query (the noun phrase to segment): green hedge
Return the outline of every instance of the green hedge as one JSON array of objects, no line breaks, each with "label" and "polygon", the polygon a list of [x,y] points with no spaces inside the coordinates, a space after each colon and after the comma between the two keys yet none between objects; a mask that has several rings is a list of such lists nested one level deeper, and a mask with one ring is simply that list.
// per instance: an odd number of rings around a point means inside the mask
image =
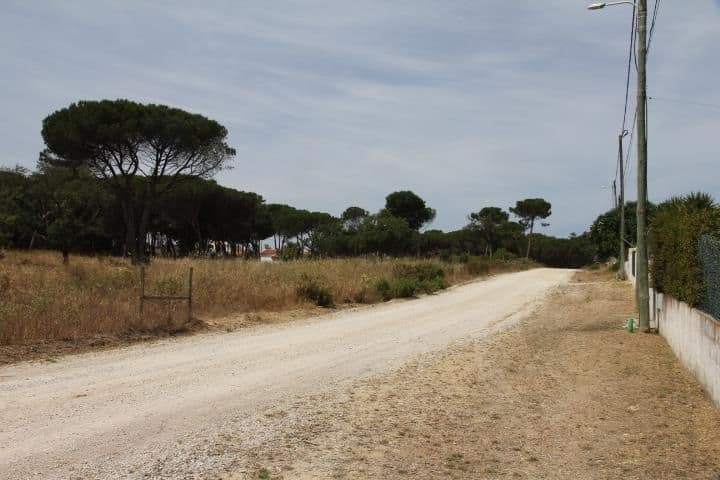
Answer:
[{"label": "green hedge", "polygon": [[704,235],[720,236],[720,211],[710,195],[699,193],[695,193],[682,197],[676,197],[660,205],[649,228],[649,247],[651,259],[650,270],[653,285],[658,291],[666,293],[693,306],[701,306],[706,293],[698,252],[699,238]]}]

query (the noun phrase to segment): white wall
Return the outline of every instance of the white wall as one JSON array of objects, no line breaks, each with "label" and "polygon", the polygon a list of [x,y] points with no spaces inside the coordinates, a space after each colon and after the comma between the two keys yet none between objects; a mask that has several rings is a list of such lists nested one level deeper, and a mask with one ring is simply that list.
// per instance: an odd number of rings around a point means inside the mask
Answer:
[{"label": "white wall", "polygon": [[[667,295],[656,293],[650,288],[650,297],[651,327],[656,327],[686,368],[691,371],[706,390],[717,406],[720,407],[720,323],[713,317]],[[632,274],[631,253],[626,264],[627,277],[635,286],[635,278]]]},{"label": "white wall", "polygon": [[703,386],[718,407],[720,407],[720,323],[711,316],[694,308],[667,295],[659,294],[655,311],[659,324],[659,330],[685,367],[689,369]]}]

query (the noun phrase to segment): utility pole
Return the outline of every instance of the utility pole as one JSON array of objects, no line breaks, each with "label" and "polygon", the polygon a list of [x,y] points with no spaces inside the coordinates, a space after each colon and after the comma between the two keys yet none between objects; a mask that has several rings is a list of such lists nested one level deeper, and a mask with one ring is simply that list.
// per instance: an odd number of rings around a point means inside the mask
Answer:
[{"label": "utility pole", "polygon": [[619,239],[620,243],[619,258],[619,271],[618,276],[620,280],[626,280],[625,263],[625,213],[624,184],[624,167],[623,138],[627,135],[627,131],[623,131],[619,136],[619,148],[618,152],[619,156],[618,160],[619,164],[620,182],[619,206],[620,212],[620,220]]},{"label": "utility pole", "polygon": [[637,46],[638,68],[637,105],[638,162],[637,181],[637,264],[636,293],[639,316],[639,327],[641,331],[649,331],[649,292],[646,209],[647,195],[647,138],[646,111],[647,93],[646,74],[647,52],[647,0],[637,0]]}]

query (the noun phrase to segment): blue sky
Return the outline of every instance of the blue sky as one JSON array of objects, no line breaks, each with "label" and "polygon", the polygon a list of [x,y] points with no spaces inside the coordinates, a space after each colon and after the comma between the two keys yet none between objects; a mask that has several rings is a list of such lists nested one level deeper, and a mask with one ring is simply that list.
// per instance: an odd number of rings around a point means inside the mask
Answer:
[{"label": "blue sky", "polygon": [[[33,166],[42,147],[41,122],[46,115],[79,99],[122,98],[173,105],[214,118],[226,126],[238,154],[233,169],[219,174],[219,183],[261,194],[269,201],[338,214],[350,204],[377,211],[390,191],[411,188],[439,212],[433,227],[448,230],[462,227],[468,213],[493,204],[506,208],[521,198],[542,196],[554,204],[548,232],[558,235],[584,231],[597,215],[611,206],[610,184],[615,173],[616,141],[621,121],[631,8],[619,6],[591,13],[584,8],[589,0],[501,1],[477,0],[411,0],[195,1],[87,0],[38,2],[3,0],[0,10],[0,56],[4,68],[0,80],[0,166]],[[694,190],[705,190],[720,198],[720,178],[717,167],[720,149],[720,0],[663,1],[649,65],[650,116],[649,190],[652,201]],[[634,198],[634,163],[629,172],[628,198]]]}]

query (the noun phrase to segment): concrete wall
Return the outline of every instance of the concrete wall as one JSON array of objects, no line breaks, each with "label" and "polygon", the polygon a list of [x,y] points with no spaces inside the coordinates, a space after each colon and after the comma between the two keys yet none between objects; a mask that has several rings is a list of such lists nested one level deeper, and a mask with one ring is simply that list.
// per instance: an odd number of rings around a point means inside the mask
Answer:
[{"label": "concrete wall", "polygon": [[657,294],[657,304],[654,310],[659,326],[659,330],[685,367],[689,369],[703,386],[718,407],[720,407],[720,323],[709,315],[671,297],[663,294]]},{"label": "concrete wall", "polygon": [[[720,322],[711,316],[669,296],[650,290],[650,299],[651,327],[657,328],[686,368],[692,372],[700,383],[706,390],[717,406],[720,407]],[[626,267],[627,279],[636,285],[631,262],[634,257],[630,253]]]}]

